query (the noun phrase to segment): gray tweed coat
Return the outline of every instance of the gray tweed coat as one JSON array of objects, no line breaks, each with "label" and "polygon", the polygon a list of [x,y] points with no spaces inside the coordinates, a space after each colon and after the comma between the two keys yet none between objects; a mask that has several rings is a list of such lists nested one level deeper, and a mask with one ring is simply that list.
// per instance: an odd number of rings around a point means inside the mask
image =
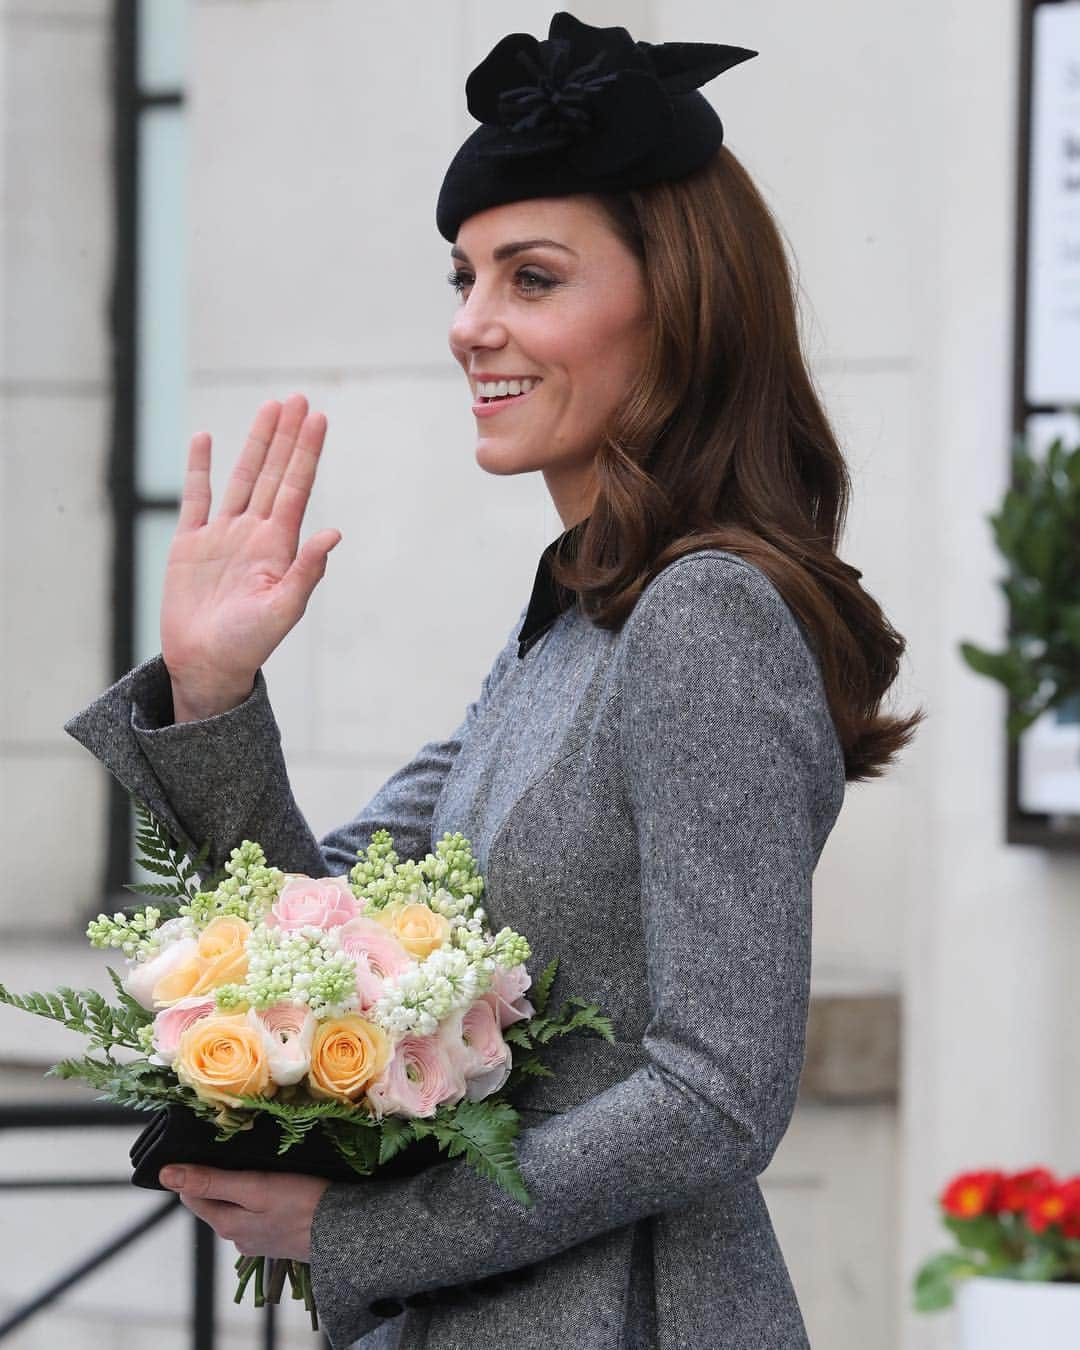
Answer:
[{"label": "gray tweed coat", "polygon": [[758,1181],[789,1124],[802,1066],[810,975],[812,873],[845,796],[842,755],[806,633],[761,570],[725,551],[705,550],[671,564],[649,585],[617,635],[594,626],[573,606],[519,659],[516,624],[459,728],[421,748],[350,823],[317,843],[293,801],[262,676],[245,705],[204,722],[173,726],[167,676],[159,657],[136,669],[70,722],[67,729],[186,838],[211,841],[217,859],[243,836],[261,839],[282,867],[314,874],[345,871],[379,826],[392,831],[400,856],[423,855],[445,831],[461,830],[472,840],[485,877],[489,919],[527,934],[534,976],[556,953],[562,958],[553,998],[577,995],[599,1003],[613,1020],[617,1044],[570,1036],[551,1052],[557,1077],[534,1080],[523,1097],[520,1167],[535,1206],[527,1209],[456,1159],[414,1178],[330,1185],[316,1210],[312,1239],[313,1280],[320,1317],[336,1350],[359,1339],[364,1350],[536,1350],[550,1346],[589,1350],[798,1350],[809,1342]]}]

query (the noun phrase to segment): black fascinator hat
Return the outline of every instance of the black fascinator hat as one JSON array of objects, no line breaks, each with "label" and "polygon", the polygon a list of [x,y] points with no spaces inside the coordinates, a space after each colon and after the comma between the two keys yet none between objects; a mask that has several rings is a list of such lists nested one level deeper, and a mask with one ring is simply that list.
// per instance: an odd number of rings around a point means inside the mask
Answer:
[{"label": "black fascinator hat", "polygon": [[452,243],[462,222],[477,211],[526,198],[624,190],[686,175],[703,166],[724,140],[721,120],[698,88],[757,52],[740,47],[712,44],[639,42],[624,27],[593,27],[562,11],[553,16],[546,41],[519,32],[503,38],[465,81],[468,110],[481,124],[464,142],[447,171],[437,200],[436,221],[440,234]]}]

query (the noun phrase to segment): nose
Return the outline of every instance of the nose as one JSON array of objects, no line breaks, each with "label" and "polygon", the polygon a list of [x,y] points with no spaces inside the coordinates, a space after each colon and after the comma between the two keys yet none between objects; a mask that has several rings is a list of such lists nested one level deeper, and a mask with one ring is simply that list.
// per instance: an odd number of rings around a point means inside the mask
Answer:
[{"label": "nose", "polygon": [[506,344],[508,334],[501,308],[496,297],[484,290],[478,282],[474,282],[467,295],[459,305],[450,324],[449,343],[452,350],[464,354],[480,349],[497,349]]}]

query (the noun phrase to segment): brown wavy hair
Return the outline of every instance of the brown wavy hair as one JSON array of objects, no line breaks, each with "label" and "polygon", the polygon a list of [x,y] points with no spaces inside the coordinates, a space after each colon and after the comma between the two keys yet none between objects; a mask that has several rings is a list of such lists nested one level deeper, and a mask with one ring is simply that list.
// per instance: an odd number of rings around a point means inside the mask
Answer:
[{"label": "brown wavy hair", "polygon": [[811,636],[844,757],[847,781],[879,777],[926,717],[921,708],[902,718],[881,712],[882,699],[897,676],[906,641],[889,623],[877,602],[858,584],[862,574],[835,553],[852,491],[847,467],[801,353],[795,294],[783,242],[770,210],[736,156],[724,145],[704,168],[685,178],[598,198],[618,235],[642,262],[652,327],[651,349],[640,379],[596,456],[597,493],[575,547],[552,560],[554,580],[576,591],[581,610],[600,627],[619,629],[649,581],[676,558],[710,547],[741,555],[765,573]]}]

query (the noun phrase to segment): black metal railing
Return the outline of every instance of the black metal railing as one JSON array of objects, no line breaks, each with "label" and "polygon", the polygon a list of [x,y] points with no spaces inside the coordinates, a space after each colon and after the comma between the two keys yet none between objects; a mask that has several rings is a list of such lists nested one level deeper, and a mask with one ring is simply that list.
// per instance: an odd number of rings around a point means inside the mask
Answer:
[{"label": "black metal railing", "polygon": [[[0,1341],[5,1339],[122,1251],[140,1240],[182,1207],[177,1196],[171,1194],[138,1219],[109,1238],[0,1319]],[[46,1105],[31,1103],[0,1104],[0,1131],[144,1126],[146,1113],[103,1103],[57,1103]],[[191,1311],[189,1316],[192,1350],[214,1350],[216,1301],[216,1235],[207,1224],[193,1216]],[[24,1176],[0,1179],[0,1192],[127,1188],[131,1177]],[[263,1317],[263,1345],[266,1350],[277,1350],[277,1308],[268,1303],[257,1316]],[[327,1337],[321,1336],[316,1343],[329,1348]]]}]

